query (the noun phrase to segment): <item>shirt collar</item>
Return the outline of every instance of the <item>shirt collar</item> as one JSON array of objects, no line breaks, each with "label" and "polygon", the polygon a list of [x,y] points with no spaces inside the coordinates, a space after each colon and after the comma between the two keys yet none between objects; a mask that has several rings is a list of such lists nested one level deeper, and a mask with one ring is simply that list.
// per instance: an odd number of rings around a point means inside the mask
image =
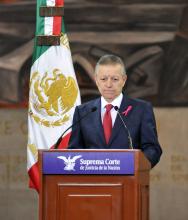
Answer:
[{"label": "shirt collar", "polygon": [[101,96],[101,109],[104,109],[107,104],[112,104],[113,106],[117,106],[119,109],[123,98],[123,94],[121,92],[121,94],[110,103],[109,103],[105,100],[103,96]]}]

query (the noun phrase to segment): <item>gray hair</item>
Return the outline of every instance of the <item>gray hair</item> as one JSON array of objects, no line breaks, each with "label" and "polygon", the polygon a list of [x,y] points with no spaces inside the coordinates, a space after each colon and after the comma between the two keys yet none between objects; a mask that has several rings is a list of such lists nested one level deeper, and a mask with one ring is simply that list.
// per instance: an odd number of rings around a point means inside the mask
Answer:
[{"label": "gray hair", "polygon": [[95,74],[97,74],[99,66],[104,65],[119,65],[123,68],[121,68],[122,70],[122,74],[125,75],[126,75],[126,72],[124,63],[121,58],[115,55],[109,54],[105,54],[107,55],[102,56],[97,63],[95,67]]}]

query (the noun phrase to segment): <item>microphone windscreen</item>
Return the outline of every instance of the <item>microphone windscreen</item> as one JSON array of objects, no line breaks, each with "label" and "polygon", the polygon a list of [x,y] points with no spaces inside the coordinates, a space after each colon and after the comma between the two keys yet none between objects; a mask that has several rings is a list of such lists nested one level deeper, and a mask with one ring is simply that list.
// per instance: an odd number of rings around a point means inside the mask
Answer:
[{"label": "microphone windscreen", "polygon": [[114,106],[114,109],[117,111],[120,109],[116,106]]}]

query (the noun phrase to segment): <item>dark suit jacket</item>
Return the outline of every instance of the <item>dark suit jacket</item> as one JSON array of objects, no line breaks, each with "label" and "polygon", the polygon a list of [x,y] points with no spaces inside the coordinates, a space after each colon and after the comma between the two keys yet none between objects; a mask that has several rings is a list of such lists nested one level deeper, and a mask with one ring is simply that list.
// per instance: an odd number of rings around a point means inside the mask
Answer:
[{"label": "dark suit jacket", "polygon": [[[86,114],[91,111],[92,107],[97,107],[96,111],[89,114],[73,127],[71,137],[69,143],[69,149],[125,149],[129,148],[128,135],[126,130],[119,116],[117,115],[113,128],[111,137],[108,144],[106,144],[104,134],[101,118],[101,99],[99,98],[88,102],[76,107],[73,119],[73,124]],[[126,110],[128,106],[132,106],[132,108],[126,116],[122,115],[124,121],[130,132],[132,138],[133,144],[134,149],[141,149],[150,162],[152,167],[157,164],[160,158],[162,151],[158,141],[155,120],[153,110],[151,104],[147,102],[141,100],[128,98],[126,95],[124,95],[119,111],[122,112]]]}]

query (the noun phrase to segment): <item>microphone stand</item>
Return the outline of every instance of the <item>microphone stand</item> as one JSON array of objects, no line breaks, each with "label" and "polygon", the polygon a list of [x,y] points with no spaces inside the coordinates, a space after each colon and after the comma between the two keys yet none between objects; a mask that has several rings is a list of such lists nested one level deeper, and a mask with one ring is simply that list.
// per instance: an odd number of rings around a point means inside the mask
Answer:
[{"label": "microphone stand", "polygon": [[97,109],[97,107],[92,107],[94,108],[90,108],[92,109],[88,112],[82,117],[77,121],[67,128],[58,139],[54,146],[54,149],[57,149],[59,145],[62,140],[63,135],[71,128],[73,127],[80,122],[80,121],[91,113],[96,111]]},{"label": "microphone stand", "polygon": [[117,112],[117,113],[119,116],[123,124],[127,131],[128,135],[129,147],[131,149],[135,149],[133,147],[132,140],[129,130],[126,125],[121,115],[117,106],[114,106],[114,108]]}]

